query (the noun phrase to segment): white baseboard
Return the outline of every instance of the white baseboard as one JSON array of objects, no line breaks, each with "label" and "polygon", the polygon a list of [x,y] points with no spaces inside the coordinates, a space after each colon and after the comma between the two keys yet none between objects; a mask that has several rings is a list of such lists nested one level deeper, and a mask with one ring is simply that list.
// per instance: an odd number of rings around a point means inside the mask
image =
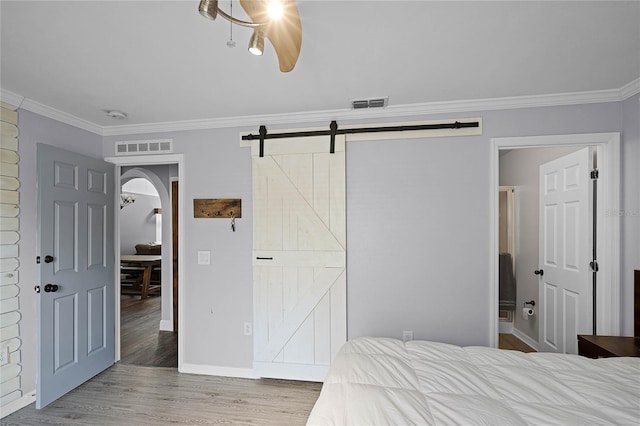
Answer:
[{"label": "white baseboard", "polygon": [[513,324],[512,322],[504,321],[499,321],[499,333],[504,334],[512,334],[513,330]]},{"label": "white baseboard", "polygon": [[184,373],[226,377],[249,378],[253,379],[257,378],[251,368],[244,368],[230,367],[206,365],[183,363],[179,372]]},{"label": "white baseboard", "polygon": [[325,380],[329,367],[328,365],[287,364],[283,364],[266,362],[254,361],[253,366],[254,374],[258,377],[305,381],[322,382]]},{"label": "white baseboard", "polygon": [[159,325],[159,329],[162,331],[174,331],[173,326],[173,321],[171,320],[161,320]]},{"label": "white baseboard", "polygon": [[20,398],[13,401],[9,403],[2,407],[1,414],[0,418],[3,418],[35,402],[36,398],[36,391],[34,390],[27,393]]},{"label": "white baseboard", "polygon": [[538,342],[534,340],[530,337],[517,329],[518,328],[513,328],[512,333],[514,336],[521,340],[529,346],[538,351]]}]

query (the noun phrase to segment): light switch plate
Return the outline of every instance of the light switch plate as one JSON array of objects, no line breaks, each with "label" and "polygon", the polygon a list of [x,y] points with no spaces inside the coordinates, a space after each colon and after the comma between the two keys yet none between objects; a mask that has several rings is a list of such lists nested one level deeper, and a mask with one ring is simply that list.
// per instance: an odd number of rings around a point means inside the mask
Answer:
[{"label": "light switch plate", "polygon": [[201,265],[210,265],[210,251],[198,251],[198,264]]}]

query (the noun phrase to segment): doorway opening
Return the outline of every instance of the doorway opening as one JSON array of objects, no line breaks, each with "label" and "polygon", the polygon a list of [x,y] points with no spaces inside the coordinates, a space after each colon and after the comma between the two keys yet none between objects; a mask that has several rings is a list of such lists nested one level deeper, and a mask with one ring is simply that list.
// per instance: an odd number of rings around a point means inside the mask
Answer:
[{"label": "doorway opening", "polygon": [[[490,274],[490,282],[492,286],[491,314],[492,346],[498,346],[500,327],[499,318],[500,304],[500,228],[499,185],[514,185],[515,213],[515,264],[520,278],[529,271],[534,279],[533,285],[521,287],[518,282],[515,307],[513,314],[516,320],[512,333],[531,347],[538,349],[538,330],[540,326],[536,315],[525,320],[524,315],[525,302],[535,301],[535,311],[539,312],[538,308],[542,308],[537,280],[540,276],[534,276],[534,271],[538,271],[538,247],[531,253],[522,253],[525,236],[516,230],[523,229],[523,215],[531,209],[523,205],[523,197],[531,188],[514,181],[508,182],[504,180],[507,170],[503,170],[502,160],[508,156],[527,157],[526,148],[557,150],[567,153],[576,151],[583,147],[591,147],[599,152],[598,168],[600,172],[599,191],[602,190],[602,197],[599,196],[596,213],[597,223],[596,237],[600,243],[597,254],[601,267],[598,273],[598,281],[602,283],[596,290],[595,298],[597,302],[597,323],[599,332],[606,334],[616,334],[619,330],[619,264],[614,260],[618,258],[619,219],[605,215],[605,211],[619,208],[619,133],[594,134],[507,138],[494,138],[491,143],[492,156],[491,171],[491,234],[492,250]],[[534,259],[535,266],[526,267],[521,261]],[[529,199],[538,199],[537,184],[535,194],[528,194]],[[538,227],[536,222],[534,232],[538,234]],[[548,150],[546,156],[554,156]],[[558,151],[556,157],[563,155]],[[537,174],[538,166],[534,168]]]},{"label": "doorway opening", "polygon": [[[115,226],[115,248],[117,259],[122,260],[121,279],[116,280],[116,361],[138,365],[176,367],[180,372],[183,343],[182,323],[183,279],[183,189],[183,154],[162,154],[145,156],[111,157],[105,160],[115,164],[116,196],[122,207],[116,215]],[[147,182],[142,184],[153,188],[158,194],[157,198],[152,194],[143,194],[144,190],[137,188],[141,179]],[[144,210],[134,223],[126,223],[135,209]],[[146,234],[135,233],[130,230],[131,225],[141,228],[146,225]],[[138,285],[133,294],[127,294],[132,281],[137,281]],[[146,294],[140,294],[145,280],[149,285]],[[155,205],[159,198],[160,208]],[[143,276],[148,270],[148,278]]]},{"label": "doorway opening", "polygon": [[[540,169],[545,165],[584,148],[577,146],[565,147],[524,148],[501,150],[499,161],[499,285],[499,308],[500,316],[499,327],[502,340],[511,335],[510,339],[517,339],[538,350],[542,350],[538,342],[539,329],[547,322],[542,312],[552,312],[544,309],[547,301],[539,295],[540,282],[546,282],[549,275],[541,276],[535,273],[540,267],[540,246],[544,239],[540,234],[542,213],[540,203],[540,195],[543,188],[540,182]],[[568,277],[577,288],[588,286],[586,281],[581,286],[581,279],[588,266],[588,259],[584,259],[584,267]],[[586,218],[591,212],[588,202],[578,203],[572,198],[572,211],[580,210]],[[592,238],[588,220],[583,220],[581,226],[588,229],[575,237],[585,241]],[[583,173],[579,173],[584,190],[589,184],[588,164],[585,164]],[[585,288],[574,294],[585,300],[590,298],[589,288]],[[582,256],[590,254],[586,249],[581,252]],[[591,303],[585,303],[582,308],[589,308]],[[559,250],[554,254],[562,254],[564,250]],[[555,310],[562,310],[562,306],[557,306]],[[559,226],[562,230],[563,222]]]},{"label": "doorway opening", "polygon": [[171,215],[170,200],[167,184],[177,168],[171,165],[148,167],[122,167],[120,176],[121,188],[119,221],[120,225],[120,311],[121,363],[146,366],[177,367],[177,331],[173,327],[171,271],[172,265],[171,251],[172,243]]}]

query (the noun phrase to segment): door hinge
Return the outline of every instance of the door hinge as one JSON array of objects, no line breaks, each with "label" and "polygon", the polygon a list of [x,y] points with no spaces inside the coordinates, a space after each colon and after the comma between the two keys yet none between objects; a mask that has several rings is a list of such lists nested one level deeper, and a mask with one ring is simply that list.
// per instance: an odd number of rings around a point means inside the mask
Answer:
[{"label": "door hinge", "polygon": [[594,260],[589,263],[589,267],[590,266],[592,272],[598,272],[599,269],[599,265],[597,261],[595,260]]},{"label": "door hinge", "polygon": [[590,171],[590,178],[594,180],[598,179],[599,177],[599,173],[598,169],[594,169]]},{"label": "door hinge", "polygon": [[40,256],[37,256],[36,259],[36,264],[40,264],[41,263]]}]

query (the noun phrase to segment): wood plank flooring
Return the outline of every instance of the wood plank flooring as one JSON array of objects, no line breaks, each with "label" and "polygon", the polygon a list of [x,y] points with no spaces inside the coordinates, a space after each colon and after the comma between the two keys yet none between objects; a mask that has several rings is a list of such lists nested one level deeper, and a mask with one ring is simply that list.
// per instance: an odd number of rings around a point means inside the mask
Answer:
[{"label": "wood plank flooring", "polygon": [[499,349],[515,350],[527,353],[530,352],[536,352],[536,350],[529,346],[521,340],[515,336],[511,334],[504,334],[500,333],[499,336]]},{"label": "wood plank flooring", "polygon": [[[152,360],[162,359],[163,333],[174,334],[157,330],[159,319],[150,320],[153,310],[159,311],[160,297],[153,297],[141,303],[139,298],[129,298],[125,296],[122,301],[123,323],[123,360],[40,411],[32,404],[0,420],[0,425],[119,425],[198,424],[290,425],[304,425],[322,387],[321,383],[263,379],[256,380],[185,374],[178,373],[176,368],[149,367],[129,364],[125,362],[148,362]],[[499,348],[530,352],[535,351],[511,334],[499,334]],[[139,335],[147,322],[153,325],[152,338]],[[130,339],[138,344],[130,346],[125,353],[126,339]],[[157,352],[144,354],[145,348],[153,348]],[[141,345],[141,339],[152,343]],[[125,324],[130,325],[132,329],[126,330]]]},{"label": "wood plank flooring", "polygon": [[161,296],[151,296],[143,300],[138,296],[132,296],[122,295],[121,300],[121,359],[120,363],[147,366],[172,367],[177,368],[177,333],[159,330],[159,325],[161,318]]},{"label": "wood plank flooring", "polygon": [[177,369],[117,364],[41,410],[35,410],[34,403],[2,419],[1,425],[119,425],[201,424],[288,425],[304,425],[321,389],[321,383],[300,382],[266,379],[258,380],[184,374],[177,373]]}]

